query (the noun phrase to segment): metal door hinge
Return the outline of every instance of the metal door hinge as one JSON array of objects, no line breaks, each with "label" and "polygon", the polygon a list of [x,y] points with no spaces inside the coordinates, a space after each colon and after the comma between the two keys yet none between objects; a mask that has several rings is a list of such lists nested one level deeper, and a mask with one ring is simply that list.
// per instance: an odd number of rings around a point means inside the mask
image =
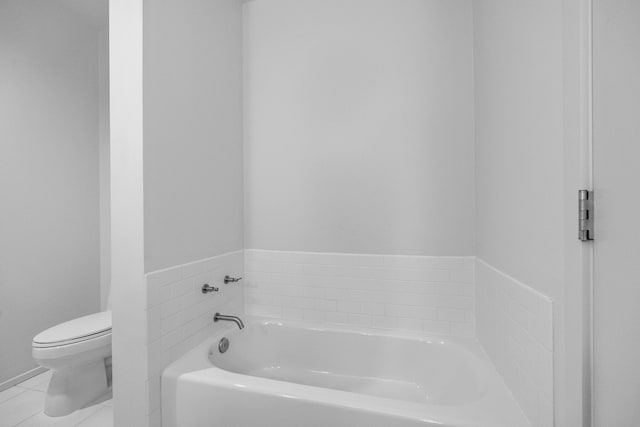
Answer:
[{"label": "metal door hinge", "polygon": [[578,194],[579,196],[579,240],[584,241],[589,241],[593,240],[593,192],[588,190],[579,190]]}]

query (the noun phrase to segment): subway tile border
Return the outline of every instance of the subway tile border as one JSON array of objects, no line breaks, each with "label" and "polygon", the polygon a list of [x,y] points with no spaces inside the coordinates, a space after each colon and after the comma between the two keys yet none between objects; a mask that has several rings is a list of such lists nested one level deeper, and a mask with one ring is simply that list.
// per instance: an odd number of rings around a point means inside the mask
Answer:
[{"label": "subway tile border", "polygon": [[[224,275],[243,276],[244,251],[240,250],[210,258],[146,274],[147,298],[147,355],[146,408],[150,426],[161,425],[161,397],[160,382],[162,370],[171,363],[195,347],[214,332],[213,316],[216,311],[244,314],[243,287],[238,284],[223,284]],[[206,283],[218,287],[220,292],[203,295],[200,288]]]},{"label": "subway tile border", "polygon": [[428,333],[469,337],[474,337],[474,257],[439,257],[322,253],[279,251],[247,249],[245,253],[246,284],[245,307],[247,314],[275,318],[355,325],[387,329],[421,331]]},{"label": "subway tile border", "polygon": [[516,399],[534,427],[550,427],[554,426],[553,385],[554,380],[553,363],[553,301],[547,297],[482,260],[476,259],[476,321],[477,337]]}]

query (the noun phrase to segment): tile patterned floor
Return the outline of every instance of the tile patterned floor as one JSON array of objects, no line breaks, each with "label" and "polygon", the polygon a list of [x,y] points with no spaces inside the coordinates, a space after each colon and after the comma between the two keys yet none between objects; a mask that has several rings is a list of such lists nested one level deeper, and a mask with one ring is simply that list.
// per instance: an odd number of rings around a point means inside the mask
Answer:
[{"label": "tile patterned floor", "polygon": [[109,399],[85,408],[64,417],[48,417],[43,413],[44,397],[51,373],[46,372],[25,381],[0,393],[0,427],[76,427],[113,427],[113,408]]}]

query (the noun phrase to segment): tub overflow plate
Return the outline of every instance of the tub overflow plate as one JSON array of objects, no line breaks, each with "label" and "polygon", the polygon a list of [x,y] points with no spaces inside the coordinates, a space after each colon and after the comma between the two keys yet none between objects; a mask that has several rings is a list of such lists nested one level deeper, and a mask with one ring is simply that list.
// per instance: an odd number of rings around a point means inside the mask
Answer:
[{"label": "tub overflow plate", "polygon": [[220,352],[220,353],[224,353],[228,350],[229,346],[229,340],[225,337],[223,337],[219,342],[218,348]]}]

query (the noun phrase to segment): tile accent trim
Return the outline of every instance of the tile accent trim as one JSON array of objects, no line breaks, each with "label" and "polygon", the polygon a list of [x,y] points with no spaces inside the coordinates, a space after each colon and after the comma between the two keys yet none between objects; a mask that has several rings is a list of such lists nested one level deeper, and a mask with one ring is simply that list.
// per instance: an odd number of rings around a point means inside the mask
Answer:
[{"label": "tile accent trim", "polygon": [[330,323],[348,324],[398,330],[414,330],[443,335],[474,336],[474,257],[438,257],[296,252],[248,249],[245,253],[246,284],[245,309],[249,315]]},{"label": "tile accent trim", "polygon": [[534,427],[550,427],[554,425],[553,390],[554,375],[553,366],[553,303],[551,299],[482,260],[477,258],[476,267],[476,325],[477,337],[526,415]]}]

